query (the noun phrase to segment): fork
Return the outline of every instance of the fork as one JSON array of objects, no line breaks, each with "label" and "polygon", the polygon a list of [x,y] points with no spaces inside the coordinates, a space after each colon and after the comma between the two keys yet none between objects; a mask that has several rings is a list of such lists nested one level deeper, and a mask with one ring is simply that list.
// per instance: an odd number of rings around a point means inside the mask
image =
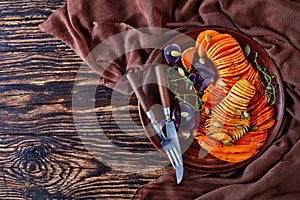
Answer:
[{"label": "fork", "polygon": [[178,160],[180,163],[181,161],[181,160],[176,148],[172,140],[165,137],[165,136],[163,133],[159,124],[155,118],[155,117],[152,111],[150,110],[148,111],[146,111],[146,113],[151,122],[151,123],[154,128],[156,132],[159,136],[161,140],[161,144],[167,155],[171,163],[174,168],[179,166]]},{"label": "fork", "polygon": [[151,105],[148,99],[143,90],[140,86],[135,74],[133,72],[129,72],[126,76],[138,100],[142,108],[151,122],[152,125],[161,140],[161,145],[169,159],[171,163],[174,168],[179,166],[179,164],[181,163],[177,162],[181,160],[176,148],[172,140],[168,139],[164,134],[158,122],[157,121],[153,112],[151,109]]}]

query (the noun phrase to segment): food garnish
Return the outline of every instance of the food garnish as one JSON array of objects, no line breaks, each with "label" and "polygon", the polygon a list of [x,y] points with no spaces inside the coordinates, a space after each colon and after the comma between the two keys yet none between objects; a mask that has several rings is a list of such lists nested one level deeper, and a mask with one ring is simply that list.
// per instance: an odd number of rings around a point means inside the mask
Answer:
[{"label": "food garnish", "polygon": [[255,54],[255,58],[254,60],[255,66],[260,73],[262,77],[262,80],[266,88],[265,95],[266,93],[268,103],[271,103],[269,104],[274,105],[276,102],[276,90],[275,92],[276,87],[274,86],[272,82],[274,78],[276,78],[277,77],[273,75],[273,76],[268,73],[267,67],[266,67],[262,69],[260,65],[258,63],[258,53]]}]

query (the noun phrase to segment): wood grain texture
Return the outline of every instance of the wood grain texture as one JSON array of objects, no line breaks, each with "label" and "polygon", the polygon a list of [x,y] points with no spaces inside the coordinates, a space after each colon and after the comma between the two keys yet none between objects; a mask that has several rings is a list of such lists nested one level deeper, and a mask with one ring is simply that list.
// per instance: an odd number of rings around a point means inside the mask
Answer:
[{"label": "wood grain texture", "polygon": [[[112,199],[117,199],[128,198],[139,185],[145,183],[153,178],[153,174],[134,174],[117,171],[106,166],[94,158],[85,148],[81,143],[80,138],[76,136],[63,137],[59,136],[31,136],[0,136],[1,143],[0,156],[1,173],[0,194],[1,199],[7,197],[7,193],[12,193],[11,199],[29,197],[35,199],[41,199],[41,195],[45,195],[50,199],[56,196],[66,199],[99,199],[103,198]],[[96,145],[94,141],[92,145]],[[37,193],[38,197],[34,197]]]},{"label": "wood grain texture", "polygon": [[[47,19],[50,14],[64,4],[66,0],[23,0],[9,1],[0,1],[0,147],[0,199],[31,199],[35,200],[52,199],[129,199],[136,189],[143,184],[156,179],[171,168],[167,167],[152,171],[155,167],[153,160],[149,160],[149,171],[145,170],[141,173],[128,172],[114,168],[106,161],[113,157],[122,155],[124,168],[130,169],[143,159],[143,153],[155,151],[142,129],[137,108],[137,99],[128,96],[124,106],[124,96],[106,88],[100,78],[89,70],[84,70],[78,75],[78,71],[84,66],[80,58],[67,46],[62,42],[39,30],[38,24]],[[107,142],[101,138],[100,133],[108,139],[115,149],[108,148]],[[80,118],[80,125],[75,120],[76,116]],[[95,115],[98,127],[94,128]],[[115,106],[111,105],[111,99],[114,99]],[[90,107],[87,103],[92,103],[94,107]],[[90,88],[97,88],[94,92]],[[80,104],[79,108],[73,107]]]},{"label": "wood grain texture", "polygon": [[44,52],[55,51],[53,52],[68,51],[73,51],[60,41],[45,33],[41,32],[38,26],[42,22],[47,19],[48,16],[57,9],[61,7],[66,1],[64,0],[18,0],[14,1],[0,1],[0,8],[0,51],[23,51]]}]

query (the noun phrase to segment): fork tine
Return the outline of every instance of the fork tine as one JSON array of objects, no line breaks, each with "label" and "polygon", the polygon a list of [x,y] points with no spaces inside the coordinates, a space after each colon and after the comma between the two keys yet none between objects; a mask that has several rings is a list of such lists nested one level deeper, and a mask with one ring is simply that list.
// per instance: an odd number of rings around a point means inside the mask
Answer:
[{"label": "fork tine", "polygon": [[172,156],[171,156],[169,151],[165,151],[168,157],[171,162],[172,166],[175,168],[173,161]]},{"label": "fork tine", "polygon": [[182,163],[182,162],[176,148],[173,148],[174,152],[176,155],[176,157],[180,163],[181,165]]},{"label": "fork tine", "polygon": [[170,150],[173,160],[174,163],[175,161],[175,165],[178,166],[179,166],[177,159],[174,153],[174,148],[170,149]]}]

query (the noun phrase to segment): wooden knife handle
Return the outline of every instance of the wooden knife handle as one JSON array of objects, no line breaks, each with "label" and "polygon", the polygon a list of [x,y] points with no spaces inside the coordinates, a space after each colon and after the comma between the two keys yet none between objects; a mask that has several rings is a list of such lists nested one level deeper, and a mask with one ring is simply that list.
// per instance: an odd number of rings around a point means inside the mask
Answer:
[{"label": "wooden knife handle", "polygon": [[163,66],[156,66],[155,69],[158,85],[160,95],[163,108],[170,107],[170,99],[167,86],[166,85],[166,79],[165,75],[164,68]]},{"label": "wooden knife handle", "polygon": [[135,74],[136,73],[130,72],[127,74],[127,78],[131,86],[134,91],[136,96],[139,101],[140,105],[141,103],[142,109],[146,112],[148,112],[151,106],[149,103],[148,99],[139,83],[139,82]]}]

